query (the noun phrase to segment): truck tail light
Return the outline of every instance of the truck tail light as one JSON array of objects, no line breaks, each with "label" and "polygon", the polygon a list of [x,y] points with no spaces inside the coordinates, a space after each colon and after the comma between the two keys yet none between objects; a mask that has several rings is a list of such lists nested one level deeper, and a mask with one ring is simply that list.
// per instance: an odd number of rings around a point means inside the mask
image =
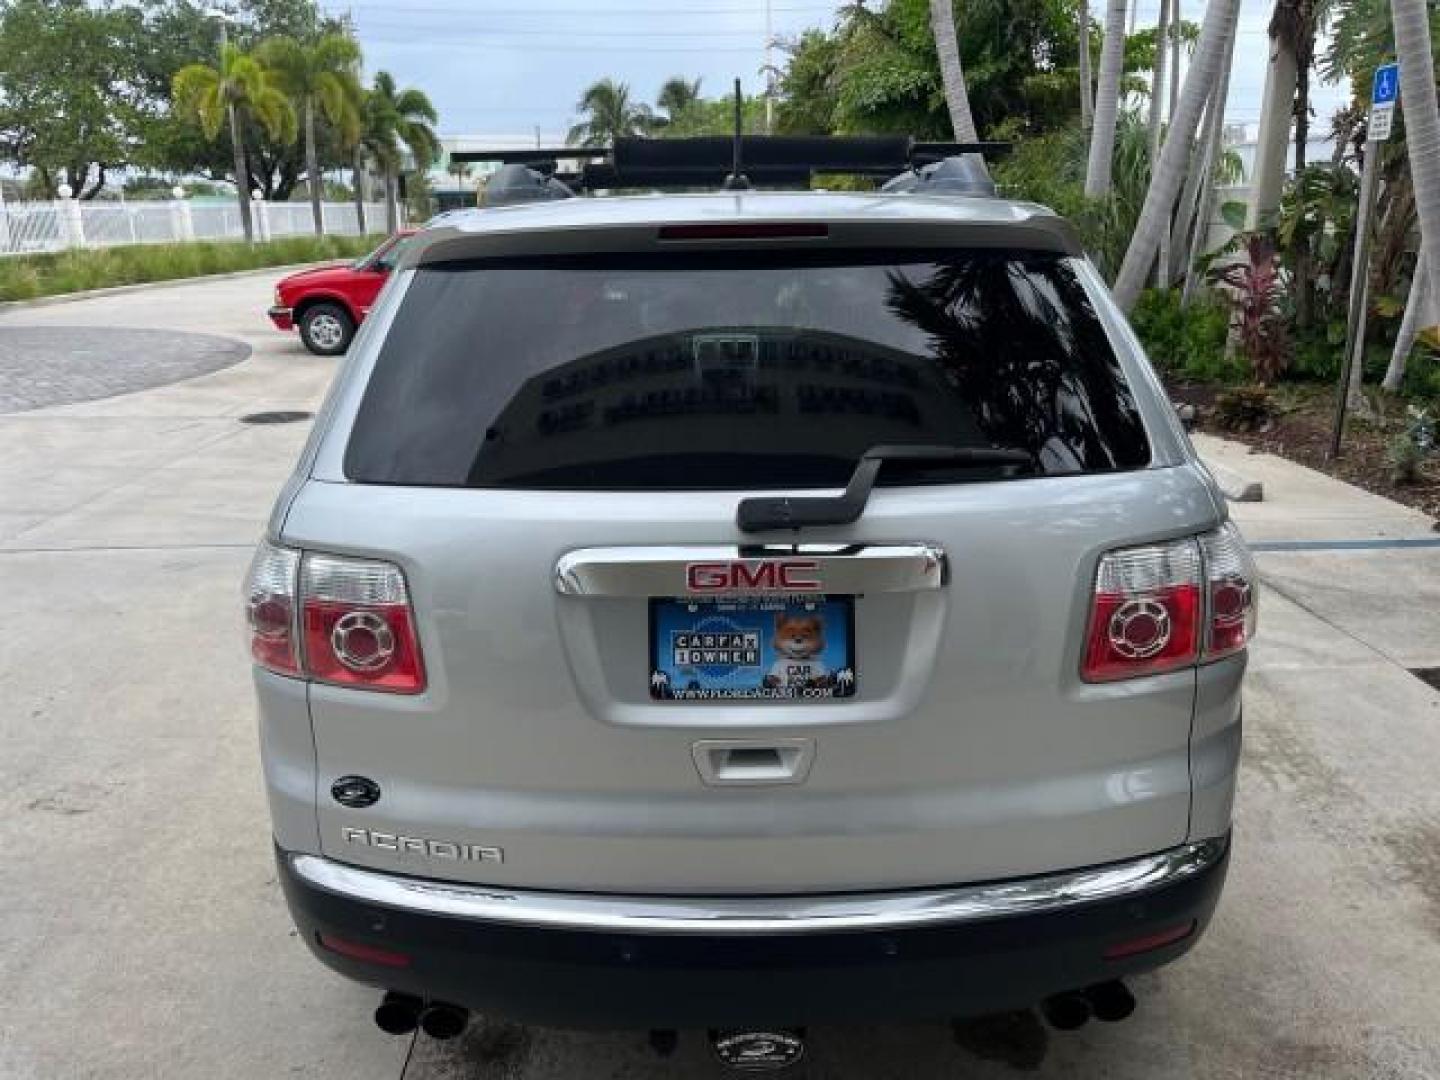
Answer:
[{"label": "truck tail light", "polygon": [[308,675],[318,681],[400,693],[418,693],[425,688],[425,676],[413,614],[404,577],[398,567],[386,562],[307,553],[301,563],[300,586],[305,668]]},{"label": "truck tail light", "polygon": [[298,674],[300,669],[296,636],[296,593],[299,552],[262,542],[251,563],[246,590],[246,610],[252,656],[257,664],[269,670],[288,675]]},{"label": "truck tail light", "polygon": [[1087,681],[1100,682],[1166,672],[1193,665],[1198,661],[1203,600],[1201,589],[1202,572],[1199,545],[1194,538],[1169,543],[1117,550],[1105,554],[1099,562],[1081,676]]},{"label": "truck tail light", "polygon": [[300,552],[263,542],[252,561],[246,592],[252,656],[261,667],[285,675],[294,675],[329,683],[411,695],[423,691],[426,683],[415,618],[401,569],[387,562]]},{"label": "truck tail light", "polygon": [[1200,538],[1206,573],[1207,603],[1207,635],[1203,650],[1207,659],[1217,659],[1242,650],[1254,636],[1257,620],[1257,600],[1254,586],[1256,574],[1248,550],[1234,525],[1228,522],[1219,529]]},{"label": "truck tail light", "polygon": [[1116,550],[1103,555],[1098,568],[1081,676],[1087,681],[1101,682],[1159,673],[1218,659],[1242,651],[1254,636],[1256,623],[1255,570],[1247,549],[1235,525],[1227,523],[1215,531],[1174,542]]}]

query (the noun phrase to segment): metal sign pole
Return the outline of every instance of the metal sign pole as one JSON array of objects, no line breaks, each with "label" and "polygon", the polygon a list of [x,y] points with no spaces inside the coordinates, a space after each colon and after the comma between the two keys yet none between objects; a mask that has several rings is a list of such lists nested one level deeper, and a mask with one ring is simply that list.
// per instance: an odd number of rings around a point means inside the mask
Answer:
[{"label": "metal sign pole", "polygon": [[1340,372],[1329,454],[1330,459],[1338,458],[1341,449],[1351,381],[1357,365],[1363,365],[1369,289],[1369,263],[1371,244],[1371,221],[1378,192],[1380,147],[1390,136],[1398,94],[1398,64],[1387,64],[1376,69],[1372,86],[1372,99],[1356,220],[1356,235],[1347,318],[1347,330],[1344,354]]}]

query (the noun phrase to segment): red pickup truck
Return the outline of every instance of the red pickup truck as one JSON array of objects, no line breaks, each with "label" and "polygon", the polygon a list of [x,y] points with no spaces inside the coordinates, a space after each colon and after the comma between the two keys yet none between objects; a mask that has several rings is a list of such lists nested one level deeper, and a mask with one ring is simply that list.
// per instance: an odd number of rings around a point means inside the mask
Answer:
[{"label": "red pickup truck", "polygon": [[351,263],[342,263],[307,269],[285,277],[276,286],[274,305],[267,312],[277,329],[288,331],[298,327],[302,342],[313,353],[326,356],[343,354],[359,325],[363,321],[401,253],[405,239],[416,230],[398,231],[367,255]]}]

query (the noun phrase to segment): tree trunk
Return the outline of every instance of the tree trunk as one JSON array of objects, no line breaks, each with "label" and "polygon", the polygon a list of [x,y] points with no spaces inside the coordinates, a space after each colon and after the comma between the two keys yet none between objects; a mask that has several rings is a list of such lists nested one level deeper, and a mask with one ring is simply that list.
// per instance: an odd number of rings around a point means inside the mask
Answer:
[{"label": "tree trunk", "polygon": [[246,165],[245,151],[241,134],[239,111],[233,103],[227,106],[229,124],[231,132],[237,197],[244,236],[247,242],[253,242],[255,238],[252,224],[248,172]]},{"label": "tree trunk", "polygon": [[353,151],[352,162],[352,185],[357,217],[357,225],[358,235],[363,236],[367,233],[366,212],[366,204],[368,200],[368,185],[363,147],[357,143]]},{"label": "tree trunk", "polygon": [[1192,228],[1182,296],[1182,309],[1188,307],[1198,289],[1200,280],[1198,265],[1200,257],[1205,254],[1215,199],[1214,179],[1223,150],[1224,112],[1228,96],[1235,40],[1233,35],[1227,47],[1220,80],[1212,102],[1213,108],[1208,129],[1194,222]]},{"label": "tree trunk", "polygon": [[1192,235],[1208,191],[1213,164],[1218,158],[1223,140],[1224,114],[1233,60],[1233,40],[1226,46],[1220,78],[1211,88],[1200,129],[1201,134],[1194,148],[1191,167],[1185,179],[1181,196],[1174,215],[1170,238],[1172,258],[1168,268],[1169,280],[1173,281],[1187,275],[1188,264],[1183,261],[1192,250]]},{"label": "tree trunk", "polygon": [[1181,43],[1182,20],[1180,0],[1171,0],[1170,39],[1171,58],[1169,75],[1170,81],[1167,114],[1167,124],[1173,124],[1180,91]]},{"label": "tree trunk", "polygon": [[1168,228],[1169,215],[1189,163],[1191,146],[1209,88],[1215,84],[1229,44],[1234,35],[1239,0],[1210,0],[1196,51],[1154,174],[1151,178],[1139,219],[1114,287],[1116,301],[1126,313],[1134,306],[1157,252],[1161,230]]},{"label": "tree trunk", "polygon": [[[1091,130],[1093,121],[1093,81],[1091,67],[1090,44],[1090,14],[1088,0],[1080,0],[1078,16],[1079,42],[1079,55],[1078,64],[1082,129],[1087,132]],[[1162,0],[1162,7],[1168,0]]]},{"label": "tree trunk", "polygon": [[[1149,167],[1152,173],[1158,161],[1162,138],[1163,118],[1163,107],[1169,55],[1168,36],[1170,29],[1170,0],[1161,0],[1158,13],[1156,35],[1156,53],[1151,82],[1148,124],[1148,155]],[[1168,228],[1160,246],[1156,266],[1156,287],[1165,287],[1169,261]]]},{"label": "tree trunk", "polygon": [[1263,93],[1255,162],[1245,226],[1250,231],[1271,226],[1279,207],[1290,144],[1290,128],[1294,111],[1298,72],[1295,50],[1279,38],[1270,37],[1269,56]]},{"label": "tree trunk", "polygon": [[393,163],[387,163],[385,170],[385,191],[387,234],[394,234],[398,228],[397,186],[395,167]]},{"label": "tree trunk", "polygon": [[304,107],[304,121],[305,157],[314,229],[316,236],[323,236],[325,232],[322,207],[323,191],[323,177],[319,167],[316,141],[314,99],[307,97]]},{"label": "tree trunk", "polygon": [[978,142],[978,136],[970,108],[959,51],[952,0],[929,0],[930,22],[938,54],[945,96],[955,138],[963,142]]},{"label": "tree trunk", "polygon": [[1168,51],[1166,44],[1169,27],[1170,6],[1168,0],[1160,0],[1156,34],[1157,46],[1152,76],[1148,120],[1149,159],[1152,167],[1159,157],[1163,122],[1163,104],[1168,65]]},{"label": "tree trunk", "polygon": [[1111,191],[1114,143],[1123,65],[1126,0],[1108,0],[1106,22],[1100,64],[1094,116],[1094,125],[1091,135],[1085,185],[1085,196],[1098,199]]},{"label": "tree trunk", "polygon": [[[1296,51],[1297,71],[1296,93],[1294,103],[1294,172],[1297,177],[1307,168],[1307,152],[1310,99],[1310,67],[1313,61],[1316,32],[1314,5],[1310,0],[1302,0],[1302,40]],[[1314,323],[1315,291],[1313,262],[1308,240],[1294,253],[1295,283],[1295,323],[1297,330],[1309,330]]]},{"label": "tree trunk", "polygon": [[1425,262],[1421,259],[1417,263],[1412,279],[1402,322],[1382,384],[1385,391],[1398,392],[1403,382],[1408,357],[1414,346],[1415,339],[1424,319],[1427,326],[1437,323],[1434,291],[1429,286],[1428,274]]},{"label": "tree trunk", "polygon": [[[1440,108],[1437,104],[1436,79],[1426,0],[1390,0],[1397,52],[1400,65],[1400,98],[1406,126],[1407,148],[1421,237],[1420,262],[1431,293],[1435,284],[1440,282]],[[1423,276],[1417,266],[1416,277]]]}]

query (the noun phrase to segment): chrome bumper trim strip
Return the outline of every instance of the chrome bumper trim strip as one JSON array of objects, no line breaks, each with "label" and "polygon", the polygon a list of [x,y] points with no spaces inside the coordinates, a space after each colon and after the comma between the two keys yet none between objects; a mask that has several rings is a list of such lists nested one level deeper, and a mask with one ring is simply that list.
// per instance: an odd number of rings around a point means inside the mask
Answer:
[{"label": "chrome bumper trim strip", "polygon": [[903,929],[1043,913],[1119,898],[1168,885],[1204,871],[1222,857],[1228,840],[1217,837],[1148,856],[1093,868],[1012,881],[951,888],[810,896],[658,897],[527,891],[478,885],[453,884],[399,876],[363,869],[308,854],[285,854],[297,878],[315,887],[354,900],[422,914],[549,929],[634,934],[767,935]]}]

